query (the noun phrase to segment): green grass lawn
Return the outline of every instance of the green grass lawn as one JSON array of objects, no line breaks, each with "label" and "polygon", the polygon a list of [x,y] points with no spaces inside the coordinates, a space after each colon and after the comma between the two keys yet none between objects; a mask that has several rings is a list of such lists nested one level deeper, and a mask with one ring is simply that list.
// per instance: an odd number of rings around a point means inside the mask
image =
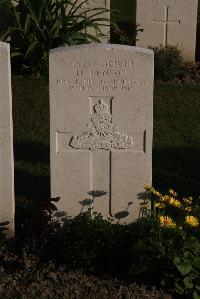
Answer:
[{"label": "green grass lawn", "polygon": [[199,121],[200,101],[200,86],[196,85],[158,85],[155,87],[154,110],[154,134],[153,157],[153,181],[154,185],[159,187],[164,190],[172,187],[176,189],[184,195],[192,195],[196,196],[200,195],[200,157],[199,153],[200,147],[200,125]]},{"label": "green grass lawn", "polygon": [[17,222],[21,223],[34,216],[34,210],[36,215],[38,213],[37,209],[38,203],[48,198],[50,194],[50,182],[49,137],[49,110],[48,89],[48,85],[46,81],[20,78],[19,76],[12,79],[13,97],[13,111],[14,133],[15,175],[16,211]]},{"label": "green grass lawn", "polygon": [[[196,196],[200,194],[200,127],[199,117],[200,105],[200,86],[196,85],[155,85],[154,110],[154,135],[153,158],[153,184],[162,190],[166,190],[171,187],[185,195],[194,195]],[[13,84],[13,106],[14,128],[15,164],[15,185],[18,211],[18,215],[23,215],[23,211],[29,208],[29,203],[35,204],[39,201],[46,199],[50,193],[49,139],[49,113],[48,82],[38,79],[25,79],[18,77],[14,77],[12,82]]]}]

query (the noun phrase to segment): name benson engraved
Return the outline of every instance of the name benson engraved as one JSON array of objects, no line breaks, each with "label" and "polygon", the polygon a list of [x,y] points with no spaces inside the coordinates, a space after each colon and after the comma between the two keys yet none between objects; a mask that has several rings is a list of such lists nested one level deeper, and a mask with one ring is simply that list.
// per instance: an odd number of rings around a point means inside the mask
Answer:
[{"label": "name benson engraved", "polygon": [[93,107],[94,112],[91,117],[91,121],[88,125],[86,130],[81,135],[77,136],[73,136],[69,144],[72,147],[78,149],[86,149],[90,150],[101,149],[110,150],[114,148],[119,149],[127,149],[133,147],[133,142],[132,138],[128,136],[117,131],[116,126],[112,122],[112,115],[108,111],[108,107],[101,99]]},{"label": "name benson engraved", "polygon": [[105,92],[115,93],[120,92],[134,92],[138,88],[143,86],[146,82],[143,78],[134,79],[130,79],[135,77],[136,67],[136,62],[132,60],[125,60],[121,59],[115,60],[104,60],[100,61],[90,60],[84,59],[86,60],[74,60],[68,61],[68,66],[70,67],[69,78],[57,78],[56,83],[57,87],[65,87],[68,91],[73,93],[78,92],[92,92],[90,93]]}]

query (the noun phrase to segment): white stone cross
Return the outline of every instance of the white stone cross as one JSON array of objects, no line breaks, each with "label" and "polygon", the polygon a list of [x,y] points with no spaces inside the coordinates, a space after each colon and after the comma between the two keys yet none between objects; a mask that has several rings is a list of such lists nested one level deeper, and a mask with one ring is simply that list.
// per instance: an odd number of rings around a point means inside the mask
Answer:
[{"label": "white stone cross", "polygon": [[[121,152],[123,149],[123,153],[131,152],[135,151],[133,138],[118,131],[113,123],[112,116],[112,97],[108,98],[100,97],[90,97],[90,113],[91,119],[85,130],[83,130],[81,134],[74,137],[72,132],[57,132],[57,155],[60,151],[68,152],[82,152],[89,153],[89,164],[90,190],[87,191],[100,190],[104,189],[99,183],[95,184],[94,179],[98,171],[100,172],[104,169],[103,177],[107,177],[108,180],[106,184],[108,189],[103,191],[108,192],[109,204],[109,213],[112,217],[111,207],[112,203],[112,184],[111,180],[112,162],[112,157],[113,153]],[[100,165],[96,162],[98,154],[102,156],[104,161]],[[145,139],[143,151],[145,152]],[[104,153],[100,153],[100,150],[104,150]],[[144,132],[144,140],[145,138],[146,131]],[[59,144],[62,144],[60,148]]]},{"label": "white stone cross", "polygon": [[165,10],[165,19],[163,20],[158,20],[154,19],[153,22],[154,23],[163,23],[164,27],[164,40],[163,45],[166,46],[167,46],[168,42],[168,24],[179,24],[182,22],[179,20],[169,20],[169,6],[164,6]]}]

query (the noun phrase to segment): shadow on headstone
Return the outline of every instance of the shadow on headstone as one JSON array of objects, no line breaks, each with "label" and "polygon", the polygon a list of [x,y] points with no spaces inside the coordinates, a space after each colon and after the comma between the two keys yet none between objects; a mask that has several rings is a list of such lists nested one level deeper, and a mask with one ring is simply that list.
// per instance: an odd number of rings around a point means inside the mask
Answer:
[{"label": "shadow on headstone", "polygon": [[80,209],[80,213],[84,212],[84,209],[87,208],[87,210],[91,208],[92,208],[93,204],[94,204],[96,199],[101,197],[102,196],[106,195],[108,193],[107,191],[99,190],[90,190],[87,194],[91,196],[91,198],[87,198],[82,201],[78,201],[80,202],[78,203],[82,205],[81,211]]},{"label": "shadow on headstone", "polygon": [[10,222],[8,221],[3,221],[5,222],[1,222],[0,225],[0,241],[3,241],[7,239],[8,236],[9,238],[9,226]]},{"label": "shadow on headstone", "polygon": [[107,194],[109,192],[102,190],[92,190],[88,192],[88,196],[89,194],[93,199],[98,198]]},{"label": "shadow on headstone", "polygon": [[86,199],[82,200],[84,201],[79,201],[79,204],[83,205],[82,206],[81,210],[80,211],[81,214],[83,212],[85,208],[90,208],[91,206],[94,202],[94,200],[90,198]]},{"label": "shadow on headstone", "polygon": [[114,218],[118,220],[117,223],[120,223],[121,220],[124,219],[129,216],[129,210],[128,212],[129,207],[133,204],[133,202],[129,202],[127,205],[127,208],[123,211],[117,212],[114,216]]},{"label": "shadow on headstone", "polygon": [[0,233],[4,232],[4,231],[8,230],[8,228],[9,222],[7,221],[3,222],[1,222],[0,225]]},{"label": "shadow on headstone", "polygon": [[[151,207],[151,205],[149,201],[150,200],[149,195],[145,190],[144,192],[137,193],[137,198],[140,202],[140,206],[138,218],[139,219],[145,218],[149,216],[149,210]],[[117,222],[118,224],[121,220],[127,218],[129,214],[128,210],[129,208],[133,203],[134,202],[129,202],[126,209],[115,214],[114,217],[119,221]],[[148,209],[147,207],[148,205]]]}]

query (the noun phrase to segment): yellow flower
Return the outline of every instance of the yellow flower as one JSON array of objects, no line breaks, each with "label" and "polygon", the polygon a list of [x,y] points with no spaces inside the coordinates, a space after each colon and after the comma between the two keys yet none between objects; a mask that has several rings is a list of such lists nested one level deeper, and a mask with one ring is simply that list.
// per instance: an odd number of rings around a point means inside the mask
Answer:
[{"label": "yellow flower", "polygon": [[153,188],[152,187],[148,185],[144,185],[144,189],[149,192],[151,192]]},{"label": "yellow flower", "polygon": [[169,190],[170,195],[175,196],[173,197],[177,197],[178,196],[177,192],[176,192],[172,189]]},{"label": "yellow flower", "polygon": [[191,226],[194,227],[198,227],[199,226],[199,222],[197,218],[193,216],[186,216],[185,218],[187,223]]},{"label": "yellow flower", "polygon": [[188,204],[189,205],[193,204],[192,203],[192,199],[194,198],[190,197],[187,199],[188,198],[183,198],[184,203]]},{"label": "yellow flower", "polygon": [[176,224],[170,217],[166,216],[160,216],[160,219],[159,217],[161,227],[170,228],[175,228],[176,226]]},{"label": "yellow flower", "polygon": [[181,202],[178,200],[172,197],[171,196],[169,203],[169,204],[178,208],[182,207],[181,206]]},{"label": "yellow flower", "polygon": [[160,209],[161,209],[165,208],[165,204],[163,203],[155,203],[154,207]]},{"label": "yellow flower", "polygon": [[152,193],[156,196],[160,198],[162,197],[162,194],[157,191],[155,189],[151,191],[153,192]]},{"label": "yellow flower", "polygon": [[168,195],[164,195],[166,196],[162,196],[161,200],[162,198],[162,201],[169,203],[171,199],[172,198]]},{"label": "yellow flower", "polygon": [[149,204],[144,202],[145,203],[142,203],[140,204],[143,209],[148,209],[149,208]]}]

